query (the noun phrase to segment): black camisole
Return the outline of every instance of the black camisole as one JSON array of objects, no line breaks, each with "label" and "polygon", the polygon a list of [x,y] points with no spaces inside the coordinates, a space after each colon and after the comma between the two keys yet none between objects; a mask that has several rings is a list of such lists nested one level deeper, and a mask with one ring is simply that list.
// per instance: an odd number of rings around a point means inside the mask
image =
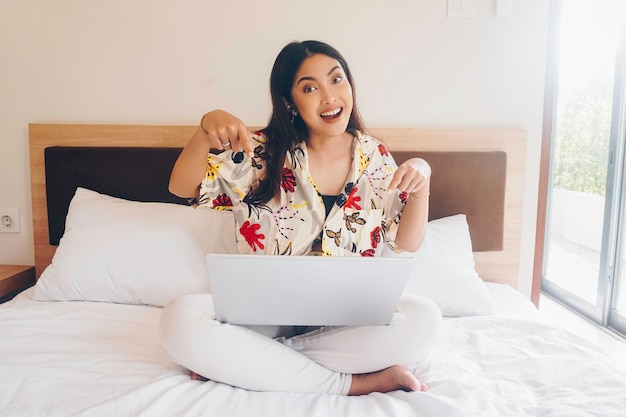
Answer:
[{"label": "black camisole", "polygon": [[337,198],[337,196],[322,195],[323,203],[324,201],[325,211],[325,218],[327,218]]}]

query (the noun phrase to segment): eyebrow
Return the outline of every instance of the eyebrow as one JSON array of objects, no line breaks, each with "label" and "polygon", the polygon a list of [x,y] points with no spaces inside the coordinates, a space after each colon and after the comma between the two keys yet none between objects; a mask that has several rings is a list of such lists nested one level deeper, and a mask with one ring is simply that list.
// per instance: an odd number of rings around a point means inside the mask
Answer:
[{"label": "eyebrow", "polygon": [[[303,81],[309,80],[310,81],[315,81],[317,80],[313,77],[302,77],[297,81],[296,85],[298,85]],[[330,76],[332,73],[341,68],[339,65],[336,65],[329,71],[327,75]]]}]

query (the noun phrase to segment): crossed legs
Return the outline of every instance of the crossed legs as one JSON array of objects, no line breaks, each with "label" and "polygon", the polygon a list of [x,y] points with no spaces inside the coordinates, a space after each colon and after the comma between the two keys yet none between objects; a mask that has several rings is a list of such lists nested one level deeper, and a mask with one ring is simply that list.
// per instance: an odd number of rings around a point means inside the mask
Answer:
[{"label": "crossed legs", "polygon": [[220,323],[212,317],[212,300],[210,294],[195,294],[178,298],[163,309],[160,325],[160,332],[163,345],[176,362],[200,376],[250,390],[268,391],[310,392],[358,395],[376,391],[385,392],[401,389],[412,391],[426,389],[406,367],[423,359],[436,341],[441,321],[441,315],[437,307],[426,298],[410,295],[404,295],[389,326],[364,326],[324,328],[298,336],[271,338],[279,335],[273,328],[266,328],[266,335],[245,327]]}]

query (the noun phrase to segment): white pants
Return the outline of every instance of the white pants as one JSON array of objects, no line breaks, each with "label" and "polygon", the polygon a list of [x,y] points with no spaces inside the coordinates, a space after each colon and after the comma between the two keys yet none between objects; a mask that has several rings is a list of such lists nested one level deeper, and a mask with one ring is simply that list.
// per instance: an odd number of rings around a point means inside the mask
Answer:
[{"label": "white pants", "polygon": [[386,326],[367,326],[325,327],[299,336],[285,337],[284,329],[277,326],[256,326],[252,328],[221,323],[212,317],[212,299],[210,294],[196,294],[181,297],[166,306],[162,313],[160,323],[160,334],[163,345],[175,362],[209,379],[256,391],[269,391],[347,394],[350,388],[353,374],[375,372],[393,365],[412,365],[422,360],[434,345],[441,325],[441,313],[434,303],[423,297],[407,294],[403,296],[390,324]]}]

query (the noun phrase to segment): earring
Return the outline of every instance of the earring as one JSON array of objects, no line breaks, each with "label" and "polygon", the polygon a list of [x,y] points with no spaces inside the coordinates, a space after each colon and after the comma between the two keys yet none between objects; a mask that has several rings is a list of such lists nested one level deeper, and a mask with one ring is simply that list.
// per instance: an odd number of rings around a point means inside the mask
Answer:
[{"label": "earring", "polygon": [[286,105],[287,110],[290,116],[290,121],[293,125],[294,119],[298,116],[298,112],[297,109],[287,102]]}]

